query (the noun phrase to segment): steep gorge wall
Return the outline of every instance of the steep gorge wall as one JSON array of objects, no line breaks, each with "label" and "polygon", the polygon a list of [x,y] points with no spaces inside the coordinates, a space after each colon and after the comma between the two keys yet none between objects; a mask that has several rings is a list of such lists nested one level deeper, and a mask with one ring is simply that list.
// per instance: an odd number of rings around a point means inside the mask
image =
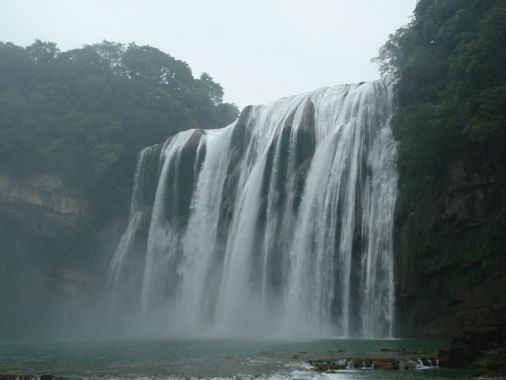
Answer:
[{"label": "steep gorge wall", "polygon": [[50,335],[55,321],[60,321],[64,307],[69,307],[72,302],[83,301],[90,286],[91,276],[80,264],[89,252],[91,228],[89,211],[87,203],[72,194],[58,176],[43,174],[19,179],[5,173],[0,173],[0,304],[3,311],[0,316],[0,339],[12,339],[20,337],[37,338],[42,333]]},{"label": "steep gorge wall", "polygon": [[407,180],[401,176],[400,195],[398,202],[396,226],[397,266],[397,292],[399,329],[400,335],[435,336],[453,336],[468,328],[485,325],[498,325],[506,320],[506,298],[503,293],[506,288],[506,261],[504,237],[506,230],[506,175],[503,164],[489,158],[478,164],[469,162],[464,159],[450,163],[445,174],[437,182],[427,181],[427,188],[415,195],[408,190]]},{"label": "steep gorge wall", "polygon": [[505,182],[506,178],[506,124],[505,120],[506,98],[506,51],[503,47],[506,39],[506,3],[501,0],[418,0],[411,22],[396,31],[380,50],[379,59],[381,69],[396,76],[397,111],[392,126],[395,137],[399,144],[398,168],[399,174],[399,196],[397,205],[396,236],[397,309],[400,335],[451,336],[468,327],[498,323],[506,315],[505,272],[506,242],[504,235],[506,228]]},{"label": "steep gorge wall", "polygon": [[48,175],[40,175],[27,178],[23,180],[16,179],[5,173],[0,173],[0,206],[3,212],[14,218],[23,219],[25,223],[25,228],[38,235],[48,237],[58,237],[61,228],[66,227],[72,229],[79,224],[79,217],[86,213],[86,207],[82,202],[65,191],[63,183],[59,177]]}]

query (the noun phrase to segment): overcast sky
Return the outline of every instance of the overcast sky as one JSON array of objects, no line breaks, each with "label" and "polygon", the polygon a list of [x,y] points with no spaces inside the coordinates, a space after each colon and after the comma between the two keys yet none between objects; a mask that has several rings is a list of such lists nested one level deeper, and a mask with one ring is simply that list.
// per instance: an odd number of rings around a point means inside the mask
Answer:
[{"label": "overcast sky", "polygon": [[370,62],[390,33],[407,23],[417,0],[143,0],[0,0],[0,40],[12,42],[23,46],[31,44],[35,39],[56,42],[62,51],[105,40],[151,45],[189,64],[195,77],[205,70],[225,88],[225,100],[242,106],[269,102],[282,97],[312,90],[324,86],[376,79],[379,75],[375,65]]}]

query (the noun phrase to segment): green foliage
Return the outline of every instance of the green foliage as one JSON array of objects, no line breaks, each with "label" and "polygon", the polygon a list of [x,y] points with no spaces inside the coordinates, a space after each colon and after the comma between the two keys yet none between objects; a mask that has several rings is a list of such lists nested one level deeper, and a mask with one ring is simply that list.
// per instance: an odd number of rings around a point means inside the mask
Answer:
[{"label": "green foliage", "polygon": [[441,163],[460,157],[470,149],[475,150],[492,149],[495,154],[504,155],[506,139],[506,71],[503,66],[506,60],[506,5],[502,0],[419,0],[412,22],[406,27],[399,29],[380,50],[377,60],[383,73],[392,73],[399,78],[397,89],[399,105],[398,121],[395,125],[397,136],[401,142],[406,142],[401,158],[406,157],[410,166],[423,162],[425,172],[430,173]]},{"label": "green foliage", "polygon": [[[434,315],[445,315],[444,305],[459,299],[463,286],[472,287],[479,283],[504,254],[506,247],[501,236],[504,232],[506,213],[501,185],[506,179],[506,3],[502,0],[419,0],[410,23],[396,32],[380,50],[376,60],[382,73],[396,77],[397,111],[392,125],[394,134],[399,143],[400,198],[398,203],[401,256],[410,261],[413,272],[406,272],[401,280],[408,296],[420,304],[427,302],[416,314],[425,313],[432,307]],[[453,222],[443,219],[449,203],[455,195],[451,187],[458,179],[453,178],[449,170],[457,164],[465,168],[465,172],[480,178],[483,170],[493,173],[494,196],[484,190],[481,201],[464,198],[456,207],[484,208],[475,221],[464,228],[451,229]],[[473,194],[470,183],[469,189],[460,190]],[[426,287],[427,283],[440,284],[434,287]],[[494,203],[492,207],[486,206],[487,202]]]},{"label": "green foliage", "polygon": [[160,142],[172,134],[191,128],[218,128],[231,122],[237,117],[238,109],[232,104],[223,103],[223,89],[206,73],[195,79],[188,65],[151,46],[125,45],[107,41],[62,53],[54,43],[37,41],[25,48],[9,43],[0,43],[0,168],[18,176],[24,176],[36,172],[47,172],[63,176],[74,190],[90,201],[95,208],[98,225],[126,210],[137,152],[144,146]]}]

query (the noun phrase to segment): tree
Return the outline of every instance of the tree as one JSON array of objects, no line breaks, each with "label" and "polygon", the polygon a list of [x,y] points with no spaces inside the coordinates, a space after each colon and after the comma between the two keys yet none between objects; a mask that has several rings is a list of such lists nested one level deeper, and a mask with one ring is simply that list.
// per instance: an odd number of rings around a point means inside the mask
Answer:
[{"label": "tree", "polygon": [[63,176],[75,191],[90,201],[96,211],[97,227],[119,213],[126,212],[137,152],[144,146],[159,143],[174,133],[191,128],[215,128],[225,126],[237,117],[237,109],[234,105],[223,103],[223,89],[206,73],[198,79],[194,78],[188,65],[155,48],[131,43],[127,45],[106,41],[62,53],[54,43],[38,40],[26,48],[7,43],[0,43],[0,168],[18,176],[25,176],[37,172],[47,172]]}]

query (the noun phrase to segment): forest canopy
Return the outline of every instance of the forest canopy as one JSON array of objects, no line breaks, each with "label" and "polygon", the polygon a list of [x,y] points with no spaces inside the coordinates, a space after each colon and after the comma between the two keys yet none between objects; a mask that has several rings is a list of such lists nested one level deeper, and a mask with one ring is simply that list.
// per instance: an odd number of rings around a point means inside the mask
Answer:
[{"label": "forest canopy", "polygon": [[399,108],[394,128],[397,138],[400,142],[400,169],[425,174],[441,171],[448,161],[474,154],[475,162],[480,163],[484,154],[503,161],[506,155],[506,73],[504,66],[506,54],[506,3],[501,0],[448,0],[444,1],[420,0],[417,4],[412,22],[395,33],[380,50],[378,60],[382,73],[392,73],[398,77],[397,91]]},{"label": "forest canopy", "polygon": [[[416,320],[418,315],[450,315],[453,306],[465,299],[461,296],[488,277],[503,259],[506,246],[503,236],[506,228],[506,210],[504,206],[504,185],[506,178],[506,30],[506,2],[502,0],[419,0],[410,23],[393,34],[381,49],[377,61],[382,72],[392,74],[396,80],[396,113],[392,123],[393,134],[398,142],[399,194],[396,207],[398,230],[397,243],[406,264],[399,264],[400,271],[408,267],[417,269],[405,275],[406,281],[399,299],[414,300],[420,309],[413,309],[411,317]],[[489,292],[488,297],[499,299],[498,293]],[[424,286],[429,282],[438,285],[431,288]],[[441,302],[449,302],[445,311]]]},{"label": "forest canopy", "polygon": [[104,217],[126,209],[137,153],[142,147],[161,142],[169,136],[180,131],[195,128],[211,129],[225,126],[238,116],[237,106],[223,102],[223,88],[206,73],[195,79],[188,64],[152,47],[105,41],[69,51],[60,51],[55,43],[37,40],[31,46],[23,47],[0,41],[0,169],[20,177],[39,172],[49,173],[62,176],[74,191],[92,199],[92,203]]}]

